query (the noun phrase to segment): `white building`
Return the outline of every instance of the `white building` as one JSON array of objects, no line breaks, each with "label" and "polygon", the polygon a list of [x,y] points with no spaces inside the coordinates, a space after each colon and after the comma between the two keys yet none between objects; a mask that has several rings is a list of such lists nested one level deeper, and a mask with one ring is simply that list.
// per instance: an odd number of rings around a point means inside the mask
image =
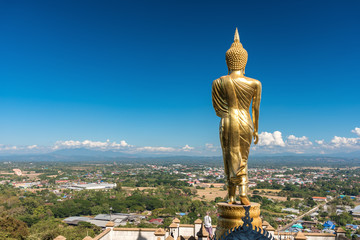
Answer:
[{"label": "white building", "polygon": [[68,189],[77,190],[101,190],[112,189],[116,187],[116,183],[112,184],[113,183],[95,183],[77,184],[75,183],[73,184],[62,186]]}]

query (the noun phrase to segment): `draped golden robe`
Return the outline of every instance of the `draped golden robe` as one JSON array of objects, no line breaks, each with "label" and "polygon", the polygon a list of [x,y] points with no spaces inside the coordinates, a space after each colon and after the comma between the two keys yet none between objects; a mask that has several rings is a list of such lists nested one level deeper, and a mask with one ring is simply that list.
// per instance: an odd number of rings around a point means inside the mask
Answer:
[{"label": "draped golden robe", "polygon": [[[247,162],[254,129],[249,110],[252,100],[256,90],[256,86],[250,83],[254,80],[244,77],[236,79],[232,79],[229,75],[220,78],[214,81],[212,87],[212,96],[213,106],[218,116],[221,117],[220,126],[220,138],[223,154],[224,165],[228,183],[232,185],[242,185],[247,184]],[[244,183],[244,177],[246,178]]]}]

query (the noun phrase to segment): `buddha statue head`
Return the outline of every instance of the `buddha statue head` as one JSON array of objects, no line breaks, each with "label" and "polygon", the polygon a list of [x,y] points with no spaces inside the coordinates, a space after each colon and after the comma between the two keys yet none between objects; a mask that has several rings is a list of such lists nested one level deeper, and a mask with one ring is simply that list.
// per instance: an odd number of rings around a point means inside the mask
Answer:
[{"label": "buddha statue head", "polygon": [[237,28],[236,29],[234,37],[234,41],[231,46],[230,49],[227,50],[226,55],[226,61],[228,68],[229,72],[242,70],[244,72],[248,57],[248,54],[246,50],[245,50],[240,42],[240,40]]}]

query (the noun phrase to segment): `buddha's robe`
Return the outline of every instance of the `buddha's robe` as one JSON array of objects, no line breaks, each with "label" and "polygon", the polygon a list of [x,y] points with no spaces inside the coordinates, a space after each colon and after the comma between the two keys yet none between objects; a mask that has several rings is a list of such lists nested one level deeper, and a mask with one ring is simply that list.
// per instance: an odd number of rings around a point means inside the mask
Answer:
[{"label": "buddha's robe", "polygon": [[[218,116],[221,117],[220,126],[220,139],[223,152],[223,157],[226,176],[229,184],[242,185],[247,183],[247,162],[254,129],[249,110],[252,100],[256,90],[254,85],[244,77],[243,78],[233,79],[229,75],[220,78],[214,81],[212,87],[212,96],[213,106]],[[246,182],[241,178],[246,176]]]}]

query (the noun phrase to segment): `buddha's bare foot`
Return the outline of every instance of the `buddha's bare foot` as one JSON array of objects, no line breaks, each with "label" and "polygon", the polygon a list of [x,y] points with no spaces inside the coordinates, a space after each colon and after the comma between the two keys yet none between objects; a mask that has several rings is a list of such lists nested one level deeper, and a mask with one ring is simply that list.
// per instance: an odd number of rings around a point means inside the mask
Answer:
[{"label": "buddha's bare foot", "polygon": [[235,204],[236,203],[235,198],[234,196],[230,196],[229,199],[228,205],[229,204]]},{"label": "buddha's bare foot", "polygon": [[240,200],[242,205],[250,205],[250,201],[247,196],[240,196]]}]

